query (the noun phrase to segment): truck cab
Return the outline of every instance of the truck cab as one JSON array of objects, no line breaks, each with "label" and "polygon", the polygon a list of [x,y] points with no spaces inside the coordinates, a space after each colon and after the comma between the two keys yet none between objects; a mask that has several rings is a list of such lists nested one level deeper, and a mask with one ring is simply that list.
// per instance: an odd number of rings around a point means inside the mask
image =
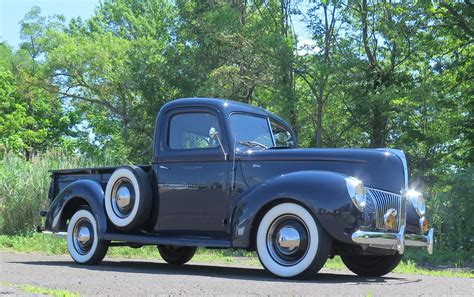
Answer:
[{"label": "truck cab", "polygon": [[[293,132],[287,123],[278,117],[263,110],[234,102],[226,101],[191,99],[183,99],[174,101],[164,106],[157,118],[155,133],[154,154],[152,165],[157,177],[159,204],[156,231],[206,236],[213,234],[217,237],[229,238],[233,203],[248,187],[245,180],[241,176],[240,164],[236,164],[242,151],[257,150],[264,148],[254,144],[241,144],[246,140],[260,141],[263,145],[273,148],[287,146],[295,147]],[[272,133],[287,133],[288,143],[273,144]],[[214,139],[209,135],[212,129],[215,133]]]},{"label": "truck cab", "polygon": [[192,258],[197,247],[246,249],[256,251],[264,267],[273,274],[283,277],[314,275],[324,264],[328,257],[339,255],[349,269],[360,275],[383,275],[394,269],[401,260],[406,246],[426,247],[430,254],[433,248],[433,229],[429,228],[423,195],[408,187],[408,168],[404,152],[392,149],[299,149],[295,134],[287,122],[264,109],[228,100],[200,98],[176,99],[164,105],[158,114],[155,125],[152,160],[148,165],[57,170],[52,172],[49,210],[41,211],[46,221],[40,232],[65,233],[72,258],[79,264],[98,264],[111,246],[131,246],[156,245],[164,260],[173,264],[184,264]]}]

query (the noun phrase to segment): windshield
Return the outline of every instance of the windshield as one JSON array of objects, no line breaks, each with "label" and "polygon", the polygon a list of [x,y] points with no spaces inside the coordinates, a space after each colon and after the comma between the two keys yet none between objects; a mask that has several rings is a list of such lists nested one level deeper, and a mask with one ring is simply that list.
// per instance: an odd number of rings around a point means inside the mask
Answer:
[{"label": "windshield", "polygon": [[236,141],[236,145],[243,147],[249,147],[253,148],[264,149],[269,148],[274,146],[273,141],[272,135],[267,118],[250,115],[242,114],[231,114],[231,124],[232,136]]}]

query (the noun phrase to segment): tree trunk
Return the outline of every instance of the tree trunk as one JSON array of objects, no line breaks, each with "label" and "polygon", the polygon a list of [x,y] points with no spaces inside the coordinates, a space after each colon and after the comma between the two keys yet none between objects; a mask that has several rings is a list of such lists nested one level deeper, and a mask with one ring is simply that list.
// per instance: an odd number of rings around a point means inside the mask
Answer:
[{"label": "tree trunk", "polygon": [[370,146],[376,148],[381,148],[386,146],[386,139],[385,135],[387,127],[387,120],[385,116],[381,113],[381,109],[378,105],[372,109],[373,117],[372,115],[371,135]]},{"label": "tree trunk", "polygon": [[317,97],[317,105],[316,124],[316,135],[315,144],[317,148],[321,148],[322,146],[322,142],[323,122],[323,106],[324,102],[322,96]]}]

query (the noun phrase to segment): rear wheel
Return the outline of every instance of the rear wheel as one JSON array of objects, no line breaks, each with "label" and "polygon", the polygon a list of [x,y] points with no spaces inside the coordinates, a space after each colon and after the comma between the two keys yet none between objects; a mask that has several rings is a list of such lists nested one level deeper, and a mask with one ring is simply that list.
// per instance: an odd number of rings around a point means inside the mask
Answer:
[{"label": "rear wheel", "polygon": [[108,241],[99,239],[97,235],[97,223],[93,214],[89,208],[81,208],[71,218],[68,226],[67,235],[67,246],[71,256],[76,263],[83,264],[92,265],[100,263],[106,255],[109,245]]},{"label": "rear wheel", "polygon": [[346,267],[354,273],[361,276],[368,276],[377,277],[382,276],[389,273],[398,266],[404,255],[397,253],[393,255],[341,255],[341,258]]},{"label": "rear wheel", "polygon": [[195,253],[197,249],[196,247],[181,246],[165,245],[158,245],[157,247],[161,257],[168,263],[174,265],[182,265],[186,263],[191,260]]},{"label": "rear wheel", "polygon": [[261,263],[267,270],[276,275],[282,277],[290,277],[301,276],[306,277],[315,276],[327,260],[331,247],[332,239],[305,208],[299,205],[292,203],[284,203],[275,206],[268,211],[262,219],[258,228],[256,242],[258,255]]}]

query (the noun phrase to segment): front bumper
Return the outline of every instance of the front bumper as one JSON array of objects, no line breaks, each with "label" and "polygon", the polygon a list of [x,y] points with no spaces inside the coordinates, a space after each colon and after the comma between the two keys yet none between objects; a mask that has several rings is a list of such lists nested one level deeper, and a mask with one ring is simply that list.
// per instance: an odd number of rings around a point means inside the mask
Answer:
[{"label": "front bumper", "polygon": [[415,234],[405,234],[405,225],[403,225],[398,233],[380,232],[364,231],[358,230],[352,234],[352,241],[360,245],[365,246],[392,246],[401,254],[403,254],[406,246],[426,247],[429,254],[433,254],[434,236],[434,229],[430,229],[427,235]]}]

